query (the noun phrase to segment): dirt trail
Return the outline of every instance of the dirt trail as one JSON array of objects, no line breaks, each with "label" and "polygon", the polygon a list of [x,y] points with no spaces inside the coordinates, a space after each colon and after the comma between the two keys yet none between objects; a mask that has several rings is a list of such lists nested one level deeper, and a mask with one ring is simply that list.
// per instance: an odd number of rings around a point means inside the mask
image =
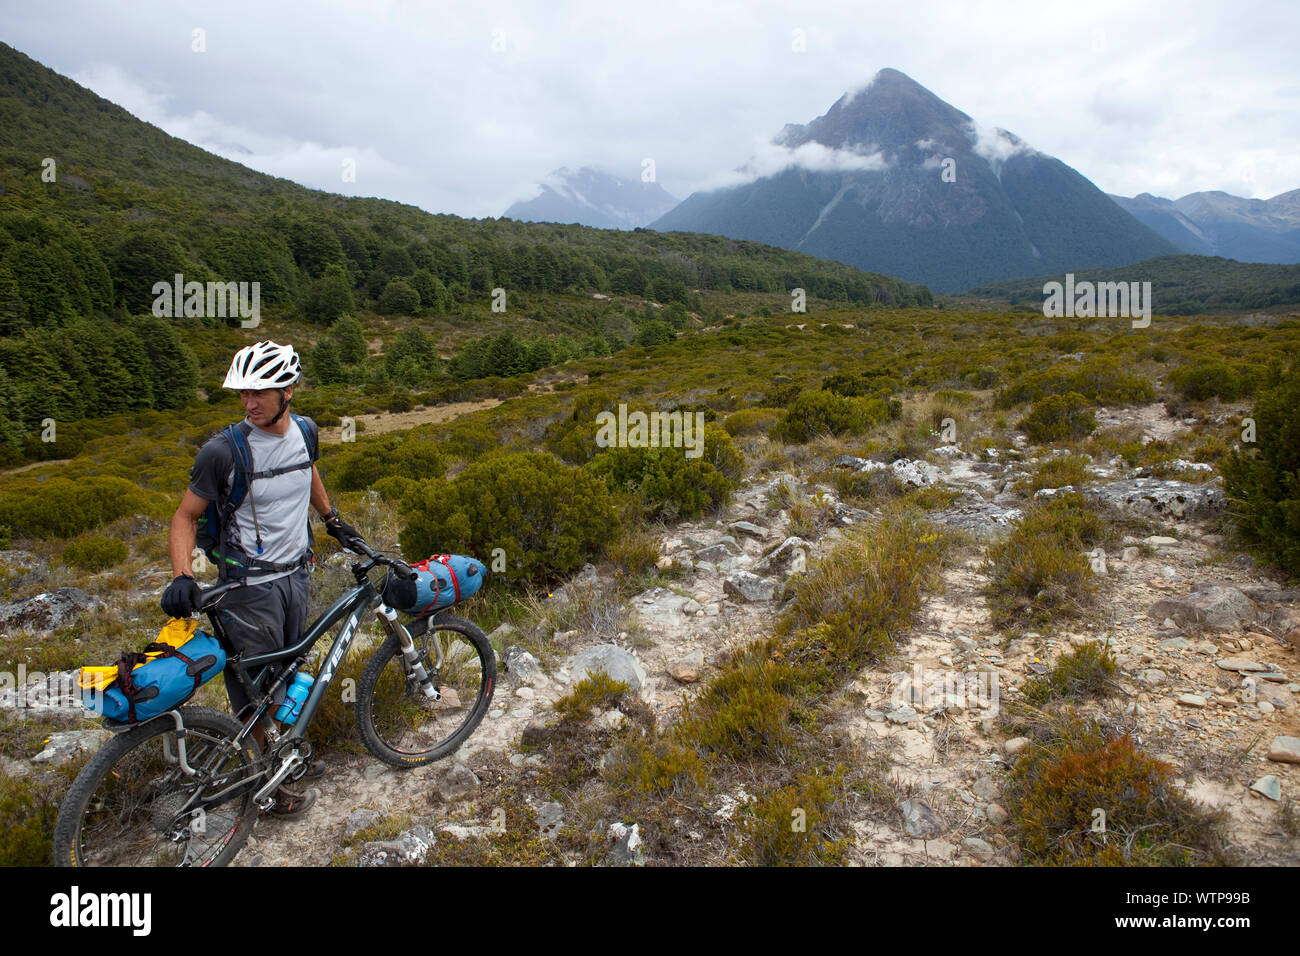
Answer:
[{"label": "dirt trail", "polygon": [[0,471],[0,476],[16,474],[27,471],[46,465],[65,465],[73,459],[53,459],[42,461],[32,462],[10,469]]},{"label": "dirt trail", "polygon": [[[419,408],[404,412],[387,412],[354,416],[355,420],[365,428],[358,428],[359,434],[366,436],[413,428],[420,425],[444,422],[476,411],[495,407],[502,403],[500,399],[491,398],[478,401],[451,403]],[[323,443],[340,441],[341,426],[321,427],[321,439]]]}]

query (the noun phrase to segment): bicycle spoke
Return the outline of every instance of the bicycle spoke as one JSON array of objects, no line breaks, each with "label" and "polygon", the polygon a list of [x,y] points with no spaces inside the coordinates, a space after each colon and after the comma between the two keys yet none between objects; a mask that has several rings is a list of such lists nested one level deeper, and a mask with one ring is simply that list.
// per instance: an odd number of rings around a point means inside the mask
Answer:
[{"label": "bicycle spoke", "polygon": [[[418,682],[410,678],[395,643],[382,649],[368,670],[373,685],[368,708],[359,708],[364,734],[376,755],[397,766],[417,765],[447,755],[464,741],[481,719],[488,703],[496,664],[490,648],[478,629],[464,621],[461,625],[433,625],[430,631],[415,638],[417,648],[423,652],[426,666],[434,675],[441,699],[433,700],[423,695]],[[473,635],[452,628],[464,625]]]},{"label": "bicycle spoke", "polygon": [[182,773],[177,756],[179,750],[174,730],[168,726],[147,731],[124,750],[125,740],[111,751],[108,765],[86,766],[91,775],[79,789],[81,803],[65,808],[69,826],[60,815],[58,859],[64,859],[73,845],[79,850],[79,863],[90,866],[152,866],[207,865],[221,858],[236,836],[240,836],[231,852],[246,838],[253,814],[247,794],[205,810],[195,805],[230,786],[232,781],[252,772],[251,754],[225,752],[226,728],[200,716],[187,720],[186,762],[201,773],[196,778]]}]

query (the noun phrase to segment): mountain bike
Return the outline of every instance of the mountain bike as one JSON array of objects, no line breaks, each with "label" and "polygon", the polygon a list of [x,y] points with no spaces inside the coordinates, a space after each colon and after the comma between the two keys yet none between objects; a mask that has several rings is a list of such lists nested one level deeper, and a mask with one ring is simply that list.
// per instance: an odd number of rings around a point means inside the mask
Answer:
[{"label": "mountain bike", "polygon": [[[410,581],[415,573],[406,563],[383,556],[358,539],[348,539],[347,548],[367,558],[350,566],[358,584],[317,617],[296,645],[266,654],[228,656],[228,664],[252,702],[243,723],[223,711],[183,705],[138,724],[103,723],[117,734],[86,763],[62,803],[54,832],[54,863],[61,866],[226,865],[247,841],[260,811],[271,808],[277,788],[305,775],[313,752],[306,732],[357,634],[363,615],[372,608],[387,635],[370,657],[356,688],[355,710],[361,739],[374,757],[396,768],[413,769],[452,754],[474,732],[490,705],[496,673],[496,656],[485,634],[472,622],[445,612],[404,625],[382,598],[391,574]],[[271,719],[278,692],[289,686],[319,639],[338,623],[343,622],[295,723],[279,731]],[[231,651],[217,609],[233,581],[201,591],[200,610],[207,613],[222,644]],[[266,753],[262,752],[251,732],[266,716]],[[385,567],[384,585],[377,589],[369,574]]]}]

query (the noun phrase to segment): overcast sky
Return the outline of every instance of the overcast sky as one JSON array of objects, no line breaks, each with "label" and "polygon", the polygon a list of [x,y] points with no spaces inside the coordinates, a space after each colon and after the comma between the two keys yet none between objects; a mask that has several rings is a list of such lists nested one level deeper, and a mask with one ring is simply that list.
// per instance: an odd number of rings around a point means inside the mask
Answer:
[{"label": "overcast sky", "polygon": [[[660,184],[679,199],[744,163],[788,122],[804,123],[825,112],[844,91],[863,87],[881,67],[897,68],[982,124],[1003,127],[1076,169],[1106,192],[1170,197],[1212,188],[1261,199],[1300,187],[1300,5],[1293,0],[1062,3],[886,0],[868,2],[645,0],[634,2],[362,2],[358,0],[175,2],[68,0],[19,4],[1,0],[3,41],[180,138],[257,169],[329,191],[394,199],[435,211],[474,217],[499,216],[511,202],[536,195],[536,182],[555,167],[593,165],[633,179],[651,157]],[[344,181],[345,160],[354,163],[355,182]]]}]

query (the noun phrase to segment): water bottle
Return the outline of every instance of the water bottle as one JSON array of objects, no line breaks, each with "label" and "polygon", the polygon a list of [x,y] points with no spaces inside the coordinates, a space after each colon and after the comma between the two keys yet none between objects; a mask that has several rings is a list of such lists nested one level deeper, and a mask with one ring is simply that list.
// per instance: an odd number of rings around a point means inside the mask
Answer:
[{"label": "water bottle", "polygon": [[294,677],[286,693],[286,697],[276,712],[275,719],[285,725],[293,725],[300,715],[303,705],[307,699],[314,680],[312,676],[303,672],[299,672]]}]

